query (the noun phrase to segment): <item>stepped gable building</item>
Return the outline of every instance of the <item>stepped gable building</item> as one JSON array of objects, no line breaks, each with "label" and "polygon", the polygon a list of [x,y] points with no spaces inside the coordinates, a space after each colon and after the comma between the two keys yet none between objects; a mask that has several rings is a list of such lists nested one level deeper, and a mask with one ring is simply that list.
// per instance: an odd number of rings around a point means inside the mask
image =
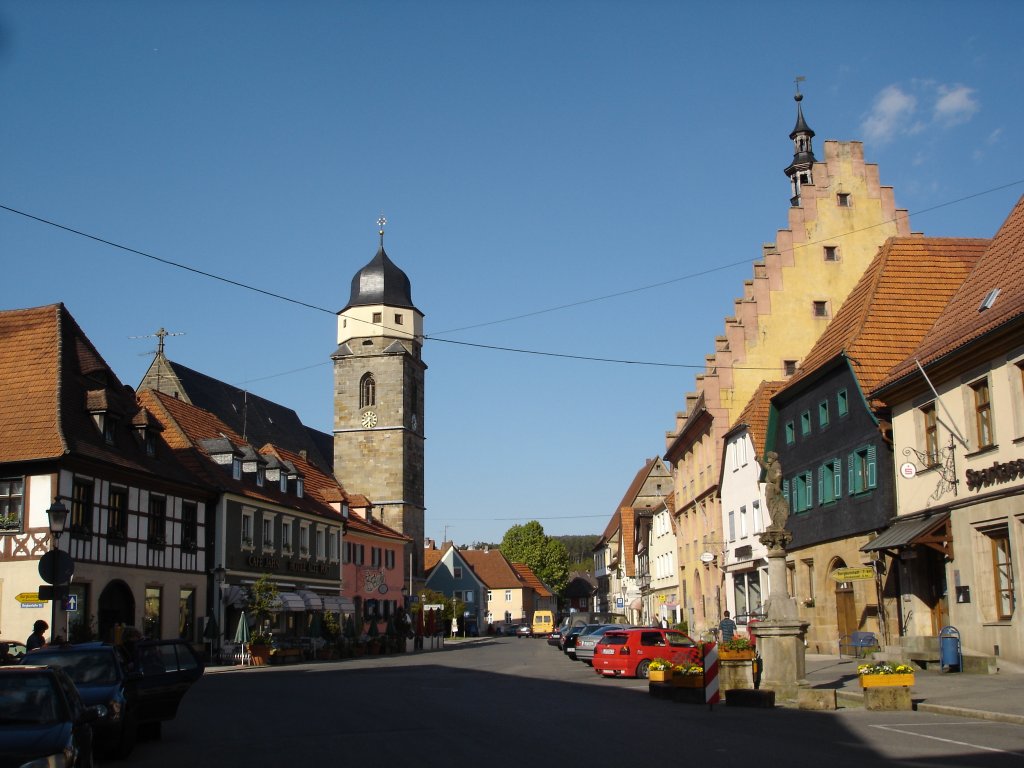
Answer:
[{"label": "stepped gable building", "polygon": [[[206,575],[212,564],[206,550],[212,515],[211,490],[195,479],[162,440],[160,425],[127,387],[121,383],[62,303],[35,308],[0,312],[0,506],[0,619],[5,636],[23,637],[37,618],[51,624],[51,633],[75,641],[113,638],[115,625],[137,626],[148,636],[202,641],[199,619],[206,615]],[[57,542],[76,564],[70,592],[76,610],[67,612],[35,597],[40,585],[39,560],[52,547],[47,510],[56,500],[70,510],[66,529]]]},{"label": "stepped gable building", "polygon": [[352,278],[349,302],[338,314],[337,348],[332,356],[334,363],[334,463],[336,474],[343,479],[351,472],[357,475],[360,489],[372,499],[386,525],[412,538],[413,573],[422,580],[424,528],[424,382],[427,365],[422,361],[423,315],[412,302],[410,278],[385,254],[382,227],[378,253]]},{"label": "stepped gable building", "polygon": [[823,161],[816,158],[812,142],[814,135],[802,113],[801,96],[797,100],[797,122],[792,134],[795,156],[785,172],[790,180],[788,227],[777,232],[775,243],[765,244],[731,316],[726,318],[724,333],[716,338],[704,372],[696,376],[695,390],[686,396],[686,410],[677,414],[674,428],[666,433],[666,460],[675,470],[677,516],[696,516],[694,523],[679,526],[687,532],[680,561],[683,592],[697,598],[687,606],[691,628],[696,632],[717,624],[725,606],[719,597],[724,575],[717,562],[701,563],[699,556],[723,543],[718,484],[724,436],[763,380],[790,377],[840,307],[883,242],[890,236],[910,235],[907,212],[896,208],[893,188],[880,185],[877,165],[865,163],[861,142],[825,141]]},{"label": "stepped gable building", "polygon": [[867,397],[892,367],[913,350],[988,245],[988,240],[907,237],[890,239],[879,252],[794,377],[773,396],[767,449],[777,452],[783,473],[783,491],[791,505],[787,527],[794,535],[787,548],[794,570],[794,594],[802,604],[801,616],[809,621],[808,646],[826,654],[838,652],[838,639],[864,629],[888,639],[892,636],[889,618],[898,622],[899,616],[887,608],[882,594],[895,595],[901,588],[893,578],[838,582],[830,576],[839,569],[874,564],[860,549],[896,515],[895,472],[890,416],[880,403]]},{"label": "stepped gable building", "polygon": [[897,461],[898,518],[861,549],[868,555],[880,557],[888,568],[887,594],[907,655],[924,652],[937,656],[937,633],[947,624],[959,629],[965,662],[972,671],[993,671],[999,658],[1024,664],[1024,624],[1017,606],[1024,577],[1024,516],[1024,201],[1022,197],[919,345],[875,386],[870,396],[890,407]]}]

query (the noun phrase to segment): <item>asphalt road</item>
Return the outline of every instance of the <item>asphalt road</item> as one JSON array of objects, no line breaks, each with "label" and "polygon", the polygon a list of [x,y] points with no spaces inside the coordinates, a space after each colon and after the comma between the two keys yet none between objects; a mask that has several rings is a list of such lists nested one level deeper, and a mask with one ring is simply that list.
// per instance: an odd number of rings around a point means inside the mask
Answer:
[{"label": "asphalt road", "polygon": [[769,710],[673,703],[648,696],[646,681],[601,679],[584,664],[571,661],[542,640],[499,638],[437,652],[208,674],[188,694],[175,721],[164,725],[162,740],[141,742],[125,766],[205,768],[317,765],[400,766],[541,766],[568,761],[602,765],[632,765],[648,761],[744,768],[759,764],[834,768],[888,766],[950,766],[980,768],[1024,765],[1024,727],[911,712],[874,713],[855,708],[823,713],[780,708]]}]

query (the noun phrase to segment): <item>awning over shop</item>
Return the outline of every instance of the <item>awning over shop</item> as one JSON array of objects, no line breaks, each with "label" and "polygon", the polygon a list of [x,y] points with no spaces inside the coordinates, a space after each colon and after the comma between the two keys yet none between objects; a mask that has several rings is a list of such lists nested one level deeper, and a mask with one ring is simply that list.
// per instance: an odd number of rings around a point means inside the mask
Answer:
[{"label": "awning over shop", "polygon": [[953,558],[953,544],[949,512],[897,521],[874,539],[861,547],[861,551],[867,552],[886,551],[893,555],[896,551],[913,546],[925,546],[930,547],[947,556]]},{"label": "awning over shop", "polygon": [[306,605],[302,598],[298,594],[291,592],[279,592],[278,597],[279,607],[275,606],[275,610],[287,612],[300,612],[306,610]]},{"label": "awning over shop", "polygon": [[323,601],[320,595],[308,590],[299,590],[297,593],[303,601],[306,609],[309,610],[323,610]]},{"label": "awning over shop", "polygon": [[350,613],[354,612],[355,608],[354,602],[351,598],[338,596],[324,596],[322,599],[323,603],[323,607],[325,611]]},{"label": "awning over shop", "polygon": [[629,608],[632,610],[639,610],[643,607],[643,603],[641,598],[634,598],[629,604]]}]

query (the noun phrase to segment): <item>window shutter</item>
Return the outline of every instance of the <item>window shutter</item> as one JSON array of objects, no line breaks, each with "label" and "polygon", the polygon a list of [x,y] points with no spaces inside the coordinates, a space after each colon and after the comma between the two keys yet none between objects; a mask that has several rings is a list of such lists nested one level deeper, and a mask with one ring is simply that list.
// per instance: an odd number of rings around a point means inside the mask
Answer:
[{"label": "window shutter", "polygon": [[854,452],[848,456],[848,494],[853,495],[855,491],[855,468],[856,454]]},{"label": "window shutter", "polygon": [[819,467],[818,474],[818,501],[819,505],[823,504],[825,499],[825,482],[824,478],[825,474],[825,467],[823,465]]},{"label": "window shutter", "polygon": [[876,487],[876,445],[870,445],[867,450],[867,484],[870,489]]},{"label": "window shutter", "polygon": [[782,487],[784,497],[787,501],[787,505],[791,507],[790,502],[790,495],[789,480],[783,480]]},{"label": "window shutter", "polygon": [[805,472],[805,482],[806,490],[805,509],[811,509],[813,502],[813,475],[811,471]]},{"label": "window shutter", "polygon": [[842,496],[841,485],[841,459],[837,457],[834,461],[833,465],[834,479],[834,497],[838,500]]}]

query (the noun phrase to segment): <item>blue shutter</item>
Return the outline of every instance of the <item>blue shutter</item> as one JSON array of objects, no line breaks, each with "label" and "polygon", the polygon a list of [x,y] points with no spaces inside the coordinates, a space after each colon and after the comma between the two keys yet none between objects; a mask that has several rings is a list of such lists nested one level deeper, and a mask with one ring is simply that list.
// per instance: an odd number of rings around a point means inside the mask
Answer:
[{"label": "blue shutter", "polygon": [[870,445],[867,450],[867,485],[870,489],[876,487],[876,480],[877,476],[876,467],[876,448],[874,445]]},{"label": "blue shutter", "polygon": [[819,505],[823,504],[825,500],[825,485],[824,481],[825,469],[824,464],[818,468],[818,501]]},{"label": "blue shutter", "polygon": [[841,459],[837,457],[834,461],[833,465],[834,479],[834,499],[840,499],[842,494],[841,485],[841,474],[842,476],[841,467]]},{"label": "blue shutter", "polygon": [[806,496],[804,509],[810,509],[813,504],[813,475],[811,471],[805,473]]}]

